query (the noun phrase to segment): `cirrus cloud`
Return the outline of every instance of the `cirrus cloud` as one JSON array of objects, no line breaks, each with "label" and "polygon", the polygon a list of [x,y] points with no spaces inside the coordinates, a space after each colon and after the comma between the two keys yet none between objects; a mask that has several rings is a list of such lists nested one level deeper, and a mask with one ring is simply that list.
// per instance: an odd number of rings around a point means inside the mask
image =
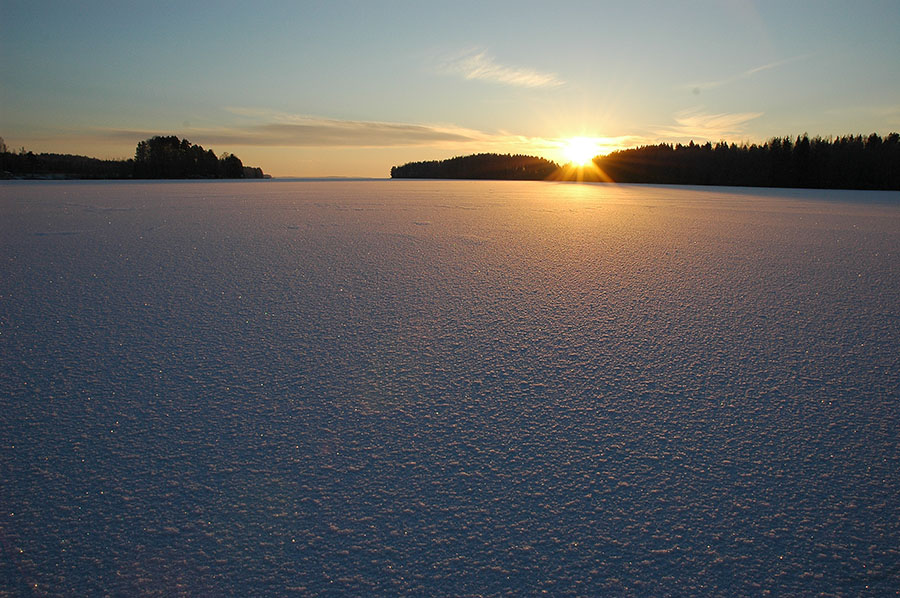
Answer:
[{"label": "cirrus cloud", "polygon": [[548,88],[561,86],[565,83],[554,74],[538,71],[528,68],[508,66],[497,63],[487,52],[483,51],[470,51],[445,63],[443,69],[447,72],[461,76],[468,80],[481,80],[500,84],[530,88]]},{"label": "cirrus cloud", "polygon": [[[524,135],[502,130],[486,131],[466,128],[450,124],[433,124],[352,120],[293,114],[260,108],[226,107],[225,111],[240,118],[230,126],[209,128],[189,127],[184,130],[113,129],[107,128],[86,130],[78,133],[86,139],[100,139],[132,142],[162,134],[173,134],[208,147],[260,147],[308,149],[364,149],[415,147],[430,147],[452,155],[483,152],[535,154],[552,159],[562,159],[568,139]],[[631,136],[594,138],[599,152],[603,153],[645,142],[646,138]]]},{"label": "cirrus cloud", "polygon": [[[218,128],[194,128],[181,132],[181,136],[206,144],[252,146],[313,147],[383,147],[429,145],[445,143],[463,143],[477,141],[485,136],[480,132],[453,126],[337,119],[308,116],[280,115],[270,112],[269,117],[245,124]],[[102,130],[107,137],[134,139],[148,138],[161,133],[156,131],[126,130]],[[247,111],[235,109],[229,111],[250,115]]]},{"label": "cirrus cloud", "polygon": [[685,110],[674,114],[675,125],[670,125],[659,129],[654,132],[657,136],[677,139],[688,138],[714,140],[720,139],[730,136],[742,134],[746,123],[763,115],[763,112],[720,113],[712,114],[696,110]]},{"label": "cirrus cloud", "polygon": [[751,77],[759,73],[784,66],[785,65],[810,58],[811,54],[804,54],[760,65],[746,70],[737,74],[716,80],[700,82],[695,82],[687,84],[681,87],[693,90],[695,94],[703,90],[707,90],[731,84]]}]

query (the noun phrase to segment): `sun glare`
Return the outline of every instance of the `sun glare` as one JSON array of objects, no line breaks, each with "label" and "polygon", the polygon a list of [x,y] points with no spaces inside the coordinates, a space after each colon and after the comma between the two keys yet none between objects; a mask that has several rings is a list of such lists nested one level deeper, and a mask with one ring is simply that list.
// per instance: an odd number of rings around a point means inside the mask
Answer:
[{"label": "sun glare", "polygon": [[583,137],[576,137],[566,140],[563,148],[563,152],[566,159],[573,164],[577,166],[584,166],[590,163],[600,152],[598,145],[594,139]]}]

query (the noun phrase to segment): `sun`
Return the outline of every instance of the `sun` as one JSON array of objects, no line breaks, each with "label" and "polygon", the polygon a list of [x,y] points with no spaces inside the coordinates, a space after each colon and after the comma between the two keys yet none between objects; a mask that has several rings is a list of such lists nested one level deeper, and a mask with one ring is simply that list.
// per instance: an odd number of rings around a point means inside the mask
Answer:
[{"label": "sun", "polygon": [[574,137],[564,141],[563,152],[564,156],[568,161],[577,166],[584,166],[590,163],[600,152],[600,148],[594,139],[583,137]]}]

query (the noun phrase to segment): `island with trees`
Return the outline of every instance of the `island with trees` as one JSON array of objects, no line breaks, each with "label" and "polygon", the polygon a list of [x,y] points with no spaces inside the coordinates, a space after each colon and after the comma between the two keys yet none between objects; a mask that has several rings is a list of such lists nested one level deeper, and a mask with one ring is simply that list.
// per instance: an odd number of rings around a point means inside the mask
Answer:
[{"label": "island with trees", "polygon": [[560,168],[557,164],[544,158],[521,155],[484,153],[476,155],[457,157],[446,160],[409,163],[391,168],[391,178],[467,179],[538,180],[543,180],[552,176]]},{"label": "island with trees", "polygon": [[17,152],[10,152],[0,138],[0,172],[3,178],[63,179],[231,179],[268,178],[260,168],[245,166],[237,156],[225,152],[219,157],[212,151],[175,136],[155,136],[137,144],[134,158],[123,160],[104,160],[77,155],[27,152],[22,148]]},{"label": "island with trees", "polygon": [[586,166],[560,165],[542,158],[517,155],[479,154],[438,161],[408,163],[391,169],[391,178],[482,179],[515,180],[561,180],[659,184],[888,190],[900,190],[900,134],[892,133],[883,138],[878,135],[848,135],[834,138],[810,137],[805,134],[796,138],[775,137],[762,144],[707,143],[703,144],[658,144],[617,151],[596,158]]}]

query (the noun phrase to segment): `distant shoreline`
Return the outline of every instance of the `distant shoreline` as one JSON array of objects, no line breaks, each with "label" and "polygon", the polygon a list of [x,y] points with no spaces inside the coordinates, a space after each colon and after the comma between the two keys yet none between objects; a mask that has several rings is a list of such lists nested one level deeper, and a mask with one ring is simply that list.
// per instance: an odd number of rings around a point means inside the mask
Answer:
[{"label": "distant shoreline", "polygon": [[157,136],[141,141],[137,145],[134,158],[115,160],[104,160],[80,155],[48,153],[35,154],[22,148],[17,152],[10,152],[0,138],[0,179],[64,180],[143,180],[188,179],[214,180],[231,179],[259,179],[268,178],[261,168],[245,166],[235,154],[225,153],[218,157],[214,152],[174,136]]},{"label": "distant shoreline", "polygon": [[738,145],[726,142],[682,145],[661,144],[616,151],[604,156],[598,156],[585,165],[566,164],[560,165],[540,157],[504,154],[476,154],[441,160],[412,162],[391,168],[391,178],[489,180],[532,180],[681,185],[825,189],[900,190],[900,134],[893,132],[883,138],[876,134],[826,138],[808,136],[773,138],[763,144]]}]

